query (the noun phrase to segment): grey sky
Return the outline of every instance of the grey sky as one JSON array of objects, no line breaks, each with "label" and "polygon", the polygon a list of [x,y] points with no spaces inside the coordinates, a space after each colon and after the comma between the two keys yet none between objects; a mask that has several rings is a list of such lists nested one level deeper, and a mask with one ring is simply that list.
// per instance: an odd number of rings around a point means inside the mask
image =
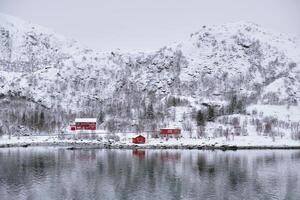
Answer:
[{"label": "grey sky", "polygon": [[187,37],[191,33],[197,31],[203,24],[219,24],[244,20],[257,23],[269,29],[293,35],[300,35],[300,0],[0,0],[0,12],[16,16],[52,29],[59,33],[71,38],[73,38],[88,46],[101,50],[107,50],[119,48],[125,50],[139,50],[143,51],[154,50],[160,47],[173,42],[182,40]]}]

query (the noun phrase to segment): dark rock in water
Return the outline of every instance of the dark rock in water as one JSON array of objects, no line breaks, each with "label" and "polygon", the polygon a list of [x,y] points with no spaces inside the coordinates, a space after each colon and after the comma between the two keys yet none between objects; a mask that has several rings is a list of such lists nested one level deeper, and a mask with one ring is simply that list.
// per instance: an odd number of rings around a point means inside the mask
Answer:
[{"label": "dark rock in water", "polygon": [[235,151],[239,148],[237,146],[233,146],[223,145],[221,146],[220,147],[220,148],[222,151],[231,150]]},{"label": "dark rock in water", "polygon": [[228,150],[228,145],[221,145],[220,148],[223,152],[224,151]]},{"label": "dark rock in water", "polygon": [[230,146],[229,149],[234,151],[238,150],[238,147],[236,146]]},{"label": "dark rock in water", "polygon": [[111,145],[109,144],[104,144],[104,148],[111,149]]},{"label": "dark rock in water", "polygon": [[194,149],[194,147],[192,146],[187,146],[187,149]]},{"label": "dark rock in water", "polygon": [[26,148],[31,145],[29,144],[24,144],[20,146]]},{"label": "dark rock in water", "polygon": [[76,150],[78,148],[74,147],[68,147],[67,150]]}]

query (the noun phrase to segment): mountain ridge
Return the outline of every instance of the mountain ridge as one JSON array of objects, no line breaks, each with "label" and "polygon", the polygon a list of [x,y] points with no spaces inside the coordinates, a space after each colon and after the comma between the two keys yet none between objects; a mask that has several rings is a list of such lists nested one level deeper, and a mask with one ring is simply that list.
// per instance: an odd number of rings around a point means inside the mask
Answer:
[{"label": "mountain ridge", "polygon": [[[246,107],[251,104],[292,105],[297,105],[300,98],[300,51],[298,39],[270,33],[257,25],[249,22],[240,22],[217,26],[204,26],[198,32],[192,33],[186,41],[163,47],[156,51],[144,53],[98,52],[83,47],[79,44],[38,26],[13,18],[12,22],[2,15],[0,19],[0,92],[2,108],[6,105],[8,98],[10,103],[9,109],[16,117],[19,124],[25,114],[29,118],[33,118],[37,109],[39,113],[44,109],[48,110],[46,116],[56,123],[61,120],[63,125],[76,116],[97,116],[104,112],[107,126],[110,119],[117,119],[121,123],[128,121],[126,126],[145,119],[150,105],[152,105],[156,118],[157,124],[164,124],[166,117],[170,122],[170,111],[165,100],[172,97],[181,99],[187,113],[193,109],[203,109],[202,103],[212,104],[221,108],[227,104],[234,94],[243,100]],[[16,114],[14,101],[24,101],[25,106],[19,105],[20,113]]]}]

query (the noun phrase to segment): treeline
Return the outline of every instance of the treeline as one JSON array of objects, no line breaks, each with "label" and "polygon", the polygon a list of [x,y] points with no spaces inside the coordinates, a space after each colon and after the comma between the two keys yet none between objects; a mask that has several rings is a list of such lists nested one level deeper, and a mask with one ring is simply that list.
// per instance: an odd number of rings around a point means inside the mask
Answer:
[{"label": "treeline", "polygon": [[66,125],[72,116],[65,112],[60,110],[51,110],[37,104],[21,98],[13,97],[7,97],[0,100],[0,134],[7,134],[11,135],[24,134],[30,134],[34,132],[38,134],[47,133],[52,133],[56,132]]},{"label": "treeline", "polygon": [[204,104],[205,108],[207,109],[199,110],[197,111],[197,115],[193,117],[196,120],[197,126],[205,126],[206,121],[208,121],[212,122],[216,119],[214,118],[225,115],[240,114],[245,114],[246,112],[246,102],[245,98],[241,97],[236,96],[238,95],[233,95],[230,99],[228,104],[223,106],[212,105],[208,104]]},{"label": "treeline", "polygon": [[[131,92],[122,89],[116,98],[123,97],[120,99],[111,99],[101,103],[89,103],[81,108],[78,113],[68,112],[62,109],[56,108],[54,110],[48,109],[40,105],[18,97],[8,97],[0,101],[1,112],[0,129],[0,134],[15,132],[21,127],[29,132],[44,132],[51,133],[56,132],[65,127],[77,117],[97,117],[99,128],[107,129],[110,132],[141,132],[146,130],[153,131],[157,130],[161,127],[167,126],[170,121],[175,121],[176,115],[174,108],[179,106],[190,107],[190,102],[186,99],[170,95],[164,97],[151,93],[142,93],[138,90]],[[205,121],[213,121],[218,116],[224,114],[223,108],[218,108],[214,106],[208,106],[207,110],[198,112],[196,117],[194,113],[191,118],[196,118],[198,126],[205,125]],[[240,100],[234,97],[226,109],[229,113],[241,111]]]},{"label": "treeline", "polygon": [[[105,102],[97,104],[90,104],[79,111],[78,113],[68,112],[58,108],[51,110],[40,105],[21,98],[2,98],[0,101],[0,134],[20,134],[24,132],[40,134],[43,133],[56,133],[67,127],[76,117],[96,117],[98,122],[98,128],[107,130],[111,133],[122,132],[140,132],[151,131],[149,136],[156,137],[159,129],[167,126],[171,123],[180,121],[182,125],[183,130],[189,132],[191,136],[195,128],[198,137],[207,137],[206,126],[208,122],[213,122],[218,125],[213,132],[213,137],[224,137],[228,138],[241,135],[247,135],[247,127],[249,124],[255,127],[258,135],[269,136],[273,138],[284,135],[284,129],[290,129],[292,139],[300,139],[299,123],[289,123],[273,118],[264,117],[261,113],[252,112],[248,120],[232,114],[246,114],[246,100],[242,97],[233,94],[227,103],[222,106],[218,105],[202,103],[201,105],[202,109],[198,110],[192,107],[190,102],[186,99],[171,95],[163,97],[152,93],[144,94],[136,90],[136,92],[125,95],[121,93],[122,99],[110,99]],[[185,110],[192,110],[189,114],[185,113],[181,114],[176,113],[177,107],[180,111],[181,107]],[[177,118],[182,116],[182,120]]]}]

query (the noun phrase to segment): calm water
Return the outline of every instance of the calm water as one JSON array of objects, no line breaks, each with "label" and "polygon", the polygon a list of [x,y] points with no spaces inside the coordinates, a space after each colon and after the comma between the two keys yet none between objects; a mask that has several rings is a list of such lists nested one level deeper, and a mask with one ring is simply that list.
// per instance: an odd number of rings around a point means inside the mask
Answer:
[{"label": "calm water", "polygon": [[37,148],[16,148],[0,150],[0,200],[9,200],[26,199],[31,200],[40,199],[44,200],[51,199],[70,199],[74,200],[95,199],[120,199],[124,200],[141,199],[219,199],[238,200],[261,199],[265,200],[274,199],[300,200],[300,150],[272,150],[224,152],[220,151],[174,150],[147,150],[143,151],[121,150],[79,150],[73,151],[57,148],[35,147]]}]

